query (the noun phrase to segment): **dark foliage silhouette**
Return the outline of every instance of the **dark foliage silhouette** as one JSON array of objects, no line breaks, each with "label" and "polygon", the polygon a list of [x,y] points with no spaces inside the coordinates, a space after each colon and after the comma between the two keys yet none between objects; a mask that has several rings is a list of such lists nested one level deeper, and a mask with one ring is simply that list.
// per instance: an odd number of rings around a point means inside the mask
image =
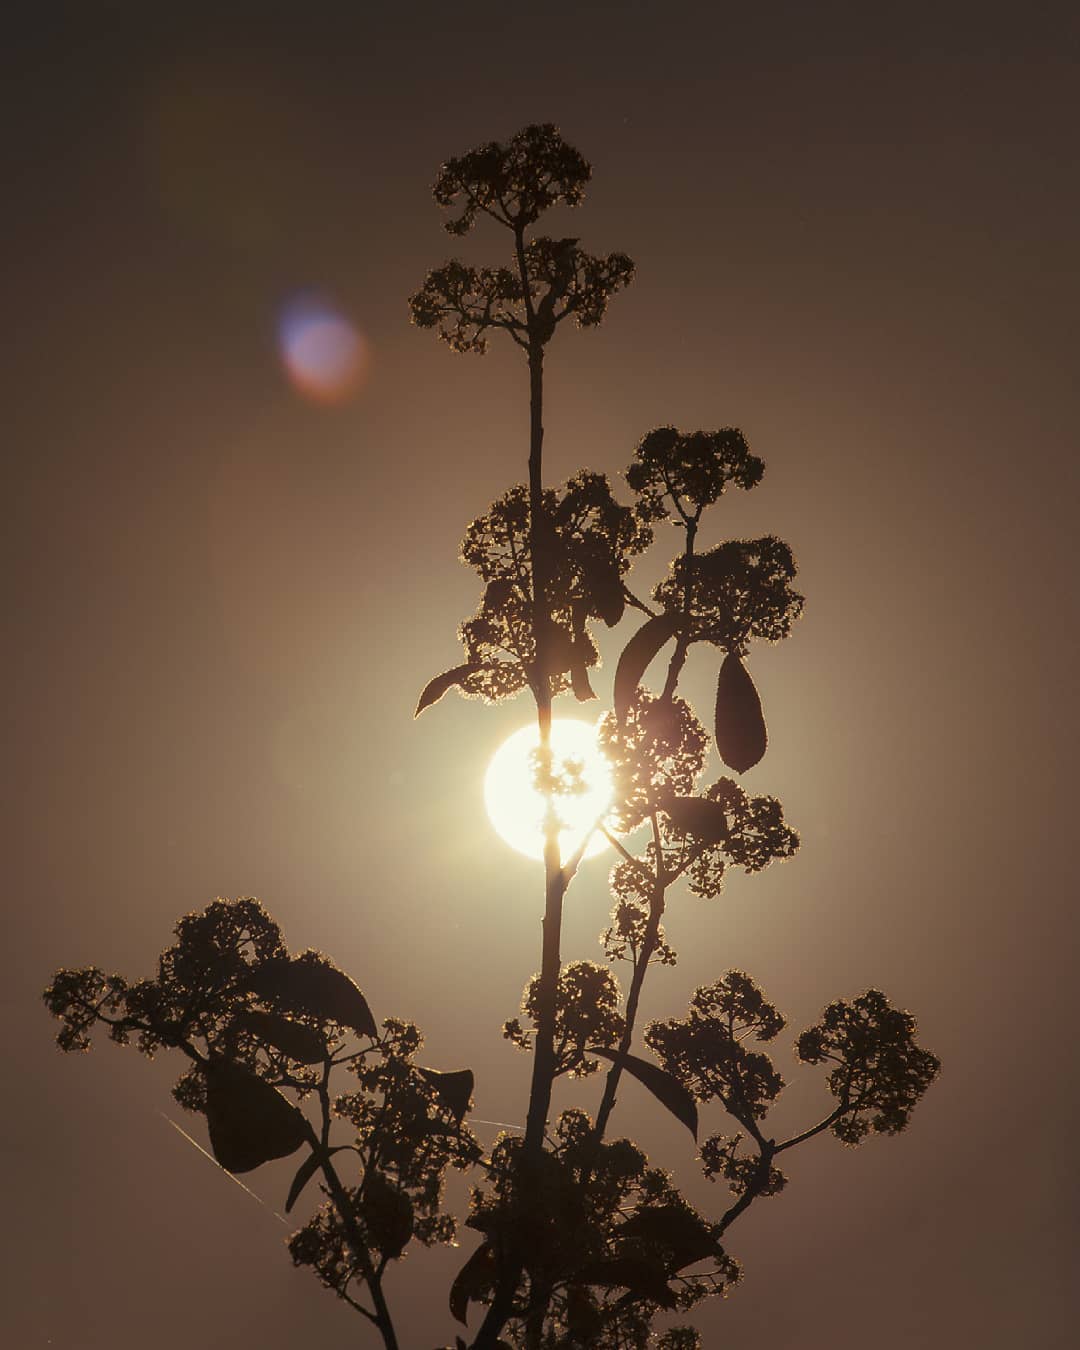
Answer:
[{"label": "dark foliage silhouette", "polygon": [[[791,548],[773,536],[696,546],[704,515],[733,487],[748,492],[761,482],[765,467],[737,428],[688,432],[664,425],[641,438],[625,476],[634,499],[622,505],[605,476],[583,469],[558,489],[543,485],[543,354],[564,320],[593,328],[635,270],[625,254],[587,254],[577,240],[532,232],[548,208],[581,204],[591,168],[551,125],[537,125],[447,162],[434,187],[450,235],[464,235],[484,217],[508,233],[507,259],[489,268],[450,261],[430,273],[410,302],[413,320],[459,352],[482,353],[492,334],[503,333],[526,354],[530,396],[528,481],[510,487],[467,528],[461,556],[482,584],[476,612],[459,629],[465,659],[431,680],[418,699],[417,716],[452,690],[493,702],[527,692],[538,714],[537,782],[546,795],[542,959],[503,1035],[533,1059],[525,1135],[501,1135],[486,1154],[468,1128],[473,1073],[418,1064],[423,1037],[409,1021],[375,1018],[358,986],[322,954],[288,952],[276,924],[255,899],[221,900],[181,920],[154,978],[133,983],[95,968],[59,971],[45,995],[64,1050],[87,1050],[96,1028],[148,1055],[176,1049],[188,1062],[173,1092],[181,1106],[204,1115],[214,1156],[234,1173],[292,1154],[299,1159],[285,1209],[307,1200],[316,1180],[323,1200],[288,1242],[292,1258],[353,1306],[389,1350],[400,1345],[383,1277],[413,1244],[447,1243],[460,1233],[442,1198],[448,1169],[469,1170],[476,1179],[464,1225],[476,1238],[447,1294],[447,1315],[461,1325],[454,1347],[693,1349],[701,1340],[688,1324],[656,1330],[657,1317],[683,1313],[738,1282],[739,1266],[723,1244],[729,1227],[754,1203],[786,1187],[778,1157],[826,1130],[848,1145],[904,1129],[940,1064],[915,1042],[915,1020],[875,989],[834,1003],[794,1041],[798,1061],[824,1067],[835,1108],[786,1140],[773,1137],[767,1119],[785,1084],[768,1051],[787,1026],[750,975],[731,969],[692,994],[685,1014],[638,1027],[641,991],[651,965],[677,962],[662,920],[681,889],[712,900],[732,868],[752,873],[795,853],[799,842],[775,797],[751,793],[729,776],[702,784],[711,749],[737,775],[759,763],[767,750],[766,720],[747,664],[755,643],[784,639],[803,607]],[[611,764],[616,800],[597,826],[614,848],[611,922],[599,938],[606,963],[561,960],[561,909],[585,848],[563,856],[558,802],[578,785],[551,755],[553,699],[595,700],[596,625],[617,626],[638,611],[615,671],[613,705],[600,719],[600,742]],[[624,1074],[633,1077],[697,1142],[702,1112],[731,1122],[699,1143],[704,1176],[725,1183],[731,1198],[714,1218],[700,1213],[634,1143],[609,1131]],[[711,734],[676,690],[691,646],[716,648],[717,692]],[[681,532],[681,550],[647,600],[630,590],[630,567],[666,522]],[[595,1117],[576,1107],[550,1119],[555,1078],[604,1077]],[[613,970],[628,966],[625,996]]]}]

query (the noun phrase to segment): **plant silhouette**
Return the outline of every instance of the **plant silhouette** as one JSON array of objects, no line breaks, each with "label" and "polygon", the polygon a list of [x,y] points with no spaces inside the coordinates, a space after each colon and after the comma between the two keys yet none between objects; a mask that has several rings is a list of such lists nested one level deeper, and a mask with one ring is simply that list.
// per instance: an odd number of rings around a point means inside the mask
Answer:
[{"label": "plant silhouette", "polygon": [[[449,1243],[459,1230],[442,1197],[449,1168],[475,1177],[465,1224],[479,1239],[447,1292],[447,1315],[460,1323],[456,1348],[636,1347],[691,1350],[701,1339],[688,1324],[655,1330],[658,1314],[681,1313],[736,1284],[740,1267],[723,1246],[729,1228],[752,1204],[785,1188],[780,1156],[825,1130],[846,1144],[902,1130],[940,1065],[915,1039],[915,1020],[875,990],[829,1004],[818,1023],[795,1037],[796,1059],[825,1068],[834,1108],[787,1139],[772,1136],[767,1118],[785,1083],[765,1048],[785,1030],[785,1019],[748,974],[730,969],[692,994],[685,1014],[638,1027],[641,992],[651,966],[676,963],[662,920],[678,888],[713,899],[732,868],[751,873],[795,854],[799,842],[775,797],[750,794],[729,775],[702,783],[711,742],[734,775],[749,771],[766,753],[765,717],[747,663],[754,642],[784,639],[803,608],[791,548],[774,536],[697,546],[704,515],[730,490],[757,487],[765,468],[737,428],[687,432],[665,425],[642,436],[625,476],[634,500],[621,505],[604,475],[582,470],[557,489],[543,484],[544,354],[564,322],[594,328],[635,271],[625,254],[590,255],[575,238],[552,239],[534,230],[549,207],[581,205],[591,168],[552,125],[535,125],[445,163],[433,190],[452,236],[489,221],[508,233],[508,261],[479,269],[453,260],[431,272],[410,302],[413,321],[461,353],[483,353],[492,334],[505,334],[526,356],[530,394],[528,482],[511,486],[467,528],[461,555],[483,584],[477,611],[461,625],[464,662],[432,679],[419,697],[417,715],[454,689],[493,703],[528,691],[539,723],[536,782],[546,796],[542,959],[503,1035],[533,1059],[524,1136],[501,1135],[486,1154],[468,1127],[474,1075],[418,1064],[422,1035],[409,1021],[375,1018],[358,986],[321,953],[290,954],[273,919],[255,899],[219,900],[181,920],[154,978],[132,982],[94,967],[59,971],[44,995],[64,1050],[88,1050],[96,1028],[148,1055],[173,1048],[189,1061],[173,1092],[181,1105],[205,1116],[215,1158],[238,1174],[280,1157],[300,1157],[285,1207],[288,1212],[320,1184],[323,1202],[288,1242],[291,1255],[357,1311],[388,1350],[401,1345],[383,1278],[413,1243]],[[555,772],[550,735],[554,699],[594,700],[595,625],[615,628],[637,611],[616,668],[613,707],[600,718],[600,739],[616,784],[612,811],[596,825],[615,849],[610,923],[599,939],[606,962],[561,959],[562,906],[586,846],[562,857],[558,805],[575,776]],[[726,1183],[730,1199],[715,1218],[701,1214],[631,1140],[609,1134],[624,1074],[634,1077],[697,1143],[700,1105],[714,1102],[731,1123],[697,1148],[705,1176]],[[713,736],[676,690],[691,646],[718,648]],[[681,550],[647,600],[631,591],[627,574],[665,521],[680,531]],[[605,1077],[596,1119],[575,1108],[550,1119],[553,1081],[601,1074]],[[613,970],[628,967],[625,998]]]}]

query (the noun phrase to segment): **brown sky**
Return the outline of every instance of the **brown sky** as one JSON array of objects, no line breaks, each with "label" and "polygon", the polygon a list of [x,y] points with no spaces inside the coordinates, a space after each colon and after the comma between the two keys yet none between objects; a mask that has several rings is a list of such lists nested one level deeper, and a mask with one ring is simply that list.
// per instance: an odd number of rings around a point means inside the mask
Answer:
[{"label": "brown sky", "polygon": [[[149,972],[178,915],[218,895],[259,894],[296,947],[323,947],[355,976],[378,1014],[411,1017],[428,1031],[427,1063],[476,1068],[478,1117],[522,1121],[527,1065],[498,1035],[539,955],[539,875],[491,836],[479,795],[485,760],[529,710],[450,701],[412,723],[416,691],[456,658],[455,628],[476,597],[455,550],[466,522],[524,471],[527,390],[516,352],[457,358],[408,324],[405,297],[453,249],[428,194],[440,160],[535,120],[555,120],[596,169],[587,205],[551,229],[636,258],[639,278],[600,331],[561,337],[549,363],[548,479],[585,465],[617,476],[649,427],[740,425],[768,464],[763,486],[714,512],[711,538],[772,531],[793,543],[808,609],[791,640],[753,656],[773,738],[752,787],[779,795],[805,843],[797,858],[706,903],[683,896],[669,914],[680,966],[653,979],[646,1014],[678,1015],[695,985],[744,967],[800,1028],[828,1001],[876,985],[919,1015],[922,1038],[946,1063],[907,1135],[849,1151],[824,1138],[795,1154],[790,1187],[731,1230],[746,1282],[700,1318],[707,1344],[764,1350],[1063,1347],[1075,1249],[1073,920],[1076,437],[1077,28],[1071,5],[934,5],[28,5],[5,39],[5,440],[9,447],[7,901],[4,1342],[21,1350],[364,1345],[360,1322],[287,1262],[281,1226],[169,1129],[171,1066],[105,1047],[78,1061],[57,1056],[37,993],[58,964]],[[333,294],[366,333],[374,354],[366,389],[336,410],[305,403],[281,376],[273,330],[282,303],[305,287]],[[425,1350],[452,1337],[443,1295],[460,1252],[408,1258],[401,1272],[403,1344]],[[723,1207],[651,1100],[627,1096],[622,1125],[717,1212]],[[563,957],[595,957],[608,906],[599,860],[573,886]],[[792,1120],[815,1118],[824,1090],[780,1048]],[[269,1204],[282,1203],[289,1164],[250,1179]],[[496,257],[503,241],[478,231],[468,255]],[[707,706],[710,673],[703,662],[689,684]]]}]

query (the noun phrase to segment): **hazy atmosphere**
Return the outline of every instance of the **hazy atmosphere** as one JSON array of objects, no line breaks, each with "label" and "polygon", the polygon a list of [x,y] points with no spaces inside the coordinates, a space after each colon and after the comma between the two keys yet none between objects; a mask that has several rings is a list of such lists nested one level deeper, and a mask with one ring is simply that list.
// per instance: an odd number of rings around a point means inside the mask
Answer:
[{"label": "hazy atmosphere", "polygon": [[[444,233],[430,187],[442,161],[533,122],[554,122],[594,167],[584,205],[554,213],[550,230],[635,259],[638,276],[597,329],[561,335],[546,365],[545,478],[554,485],[587,464],[629,499],[622,473],[649,428],[739,426],[767,466],[761,487],[719,503],[707,538],[775,533],[793,545],[806,612],[783,646],[756,649],[753,672],[769,713],[770,753],[746,781],[781,798],[801,850],[712,900],[678,894],[664,921],[680,962],[649,979],[645,1017],[681,1016],[692,989],[732,967],[751,971],[797,1030],[831,1001],[875,986],[918,1016],[920,1038],[945,1065],[903,1135],[850,1150],[824,1135],[794,1157],[785,1194],[757,1205],[724,1243],[746,1268],[741,1286],[692,1315],[710,1350],[1009,1350],[1068,1346],[1076,1249],[1074,921],[1077,149],[1079,24],[1070,5],[567,5],[37,4],[8,21],[5,45],[5,390],[9,475],[5,1055],[9,1070],[3,1341],[19,1350],[375,1346],[377,1338],[287,1255],[279,1212],[294,1169],[284,1160],[244,1178],[262,1207],[170,1126],[167,1116],[205,1145],[205,1126],[169,1095],[180,1066],[100,1045],[87,1057],[60,1057],[39,993],[58,965],[150,974],[179,916],[220,896],[258,895],[294,947],[325,950],[361,985],[377,1017],[408,1017],[426,1031],[425,1064],[476,1071],[475,1129],[482,1142],[524,1119],[530,1063],[499,1035],[538,964],[543,871],[496,836],[483,805],[482,776],[499,743],[534,716],[523,697],[494,707],[449,696],[414,722],[418,691],[463,657],[455,635],[479,591],[457,554],[466,525],[526,472],[529,385],[520,353],[498,342],[485,358],[455,354],[410,324],[407,298],[446,257],[497,261],[505,243],[481,227],[461,241]],[[413,1256],[393,1276],[408,1350],[452,1341],[445,1289],[474,1238]],[[616,1121],[708,1211],[727,1197],[702,1177],[686,1134],[631,1085]],[[562,958],[603,959],[595,938],[608,922],[610,853],[585,862],[567,898]],[[353,343],[339,389],[311,385],[289,327],[309,304],[330,305]],[[820,1116],[826,1093],[782,1044],[790,1113]],[[555,1102],[596,1110],[597,1081],[560,1083]],[[631,576],[640,594],[659,578],[671,548],[662,543]],[[709,707],[715,670],[690,658],[685,687]],[[605,704],[619,647],[613,638],[592,681]]]}]

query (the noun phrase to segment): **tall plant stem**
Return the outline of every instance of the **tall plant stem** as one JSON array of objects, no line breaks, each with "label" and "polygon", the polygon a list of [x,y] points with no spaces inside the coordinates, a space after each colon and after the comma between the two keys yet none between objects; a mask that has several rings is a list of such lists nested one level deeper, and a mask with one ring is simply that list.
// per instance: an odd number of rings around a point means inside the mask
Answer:
[{"label": "tall plant stem", "polygon": [[[550,800],[544,826],[545,907],[542,923],[542,950],[532,1077],[523,1151],[523,1177],[532,1171],[542,1152],[555,1072],[555,1027],[556,997],[561,961],[561,928],[563,904],[568,878],[562,869],[557,822]],[[549,557],[543,509],[543,341],[532,331],[528,345],[530,405],[529,490],[535,656],[533,688],[537,709],[541,773],[550,774],[552,698],[546,657],[550,624]],[[473,1343],[475,1350],[491,1348],[510,1314],[514,1296],[524,1265],[524,1253],[514,1249],[502,1251],[500,1274],[490,1306]],[[535,319],[529,286],[522,232],[515,231],[517,258],[530,328]]]},{"label": "tall plant stem", "polygon": [[[523,231],[515,230],[516,255],[529,329],[528,354],[530,408],[529,471],[530,543],[533,577],[533,628],[535,648],[534,692],[537,706],[541,774],[550,777],[552,700],[547,651],[552,612],[549,588],[550,550],[543,507],[543,338],[537,329],[526,260]],[[542,930],[542,952],[534,1062],[524,1147],[526,1159],[535,1159],[542,1150],[555,1067],[554,1036],[556,994],[559,971],[562,910],[566,884],[561,865],[557,822],[550,797],[544,825],[545,905]]]}]

